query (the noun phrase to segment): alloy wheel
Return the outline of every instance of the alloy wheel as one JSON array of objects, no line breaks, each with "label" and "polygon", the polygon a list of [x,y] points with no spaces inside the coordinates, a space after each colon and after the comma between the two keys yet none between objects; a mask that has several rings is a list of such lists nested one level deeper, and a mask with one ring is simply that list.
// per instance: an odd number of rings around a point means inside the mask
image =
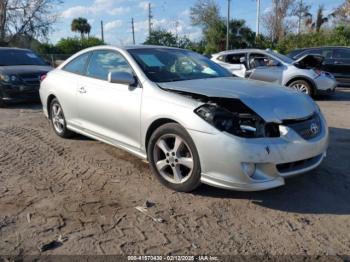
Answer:
[{"label": "alloy wheel", "polygon": [[54,103],[52,106],[52,122],[56,131],[59,133],[62,133],[64,130],[65,126],[65,122],[62,109],[60,105],[58,103]]},{"label": "alloy wheel", "polygon": [[291,87],[295,89],[295,90],[300,92],[302,93],[309,94],[309,89],[305,84],[301,83],[296,83],[291,86]]},{"label": "alloy wheel", "polygon": [[161,136],[157,141],[153,149],[153,153],[154,161],[156,168],[161,176],[170,183],[179,184],[183,183],[188,180],[191,176],[193,171],[194,165],[193,155],[189,147],[186,143],[180,136],[167,134],[168,135]]}]

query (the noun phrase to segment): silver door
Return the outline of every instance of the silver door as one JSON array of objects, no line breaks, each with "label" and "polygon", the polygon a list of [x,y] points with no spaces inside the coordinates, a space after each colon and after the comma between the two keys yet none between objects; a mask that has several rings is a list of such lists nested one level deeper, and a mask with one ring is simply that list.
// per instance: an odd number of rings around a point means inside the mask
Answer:
[{"label": "silver door", "polygon": [[79,120],[86,131],[99,136],[104,139],[110,140],[114,143],[124,144],[132,147],[136,149],[140,148],[140,113],[142,94],[142,88],[139,86],[132,87],[124,84],[111,83],[107,80],[109,72],[132,72],[131,68],[123,56],[116,51],[106,50],[102,50],[93,52],[86,70],[86,76],[82,77],[81,82],[78,88],[78,96]]},{"label": "silver door", "polygon": [[249,69],[246,73],[246,77],[251,79],[282,84],[283,73],[285,69],[285,66],[277,60],[268,55],[260,54],[249,54]]}]

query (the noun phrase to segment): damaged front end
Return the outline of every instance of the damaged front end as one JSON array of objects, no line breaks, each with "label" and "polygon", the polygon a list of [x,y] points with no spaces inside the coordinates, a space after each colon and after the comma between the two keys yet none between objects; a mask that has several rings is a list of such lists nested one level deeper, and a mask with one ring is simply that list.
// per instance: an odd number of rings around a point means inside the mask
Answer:
[{"label": "damaged front end", "polygon": [[194,111],[198,116],[219,130],[239,137],[248,138],[276,137],[280,137],[279,124],[275,123],[267,123],[256,113],[238,99],[211,98],[211,99],[199,107]]},{"label": "damaged front end", "polygon": [[295,61],[294,61],[293,65],[301,69],[319,69],[321,68],[324,61],[324,57],[320,55],[305,55]]}]

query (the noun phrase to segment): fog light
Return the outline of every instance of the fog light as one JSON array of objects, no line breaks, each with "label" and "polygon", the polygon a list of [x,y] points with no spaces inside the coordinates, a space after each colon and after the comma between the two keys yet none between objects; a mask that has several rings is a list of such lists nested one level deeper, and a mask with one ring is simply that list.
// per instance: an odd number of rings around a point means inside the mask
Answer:
[{"label": "fog light", "polygon": [[254,175],[256,169],[256,165],[253,163],[249,163],[243,162],[241,163],[243,172],[248,176],[251,177]]}]

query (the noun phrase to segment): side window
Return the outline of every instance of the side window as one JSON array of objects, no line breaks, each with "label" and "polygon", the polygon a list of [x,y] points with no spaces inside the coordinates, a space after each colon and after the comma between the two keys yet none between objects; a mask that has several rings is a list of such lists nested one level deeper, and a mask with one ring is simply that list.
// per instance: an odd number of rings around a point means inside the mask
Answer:
[{"label": "side window", "polygon": [[226,56],[222,55],[216,58],[218,59],[216,60],[221,61],[225,61],[225,57]]},{"label": "side window", "polygon": [[84,74],[84,69],[85,71],[86,64],[91,53],[90,52],[81,55],[76,58],[63,67],[62,69],[69,72],[79,74]]},{"label": "side window", "polygon": [[249,64],[251,68],[265,67],[269,67],[278,66],[280,65],[279,61],[269,56],[263,54],[253,53],[249,55]]},{"label": "side window", "polygon": [[333,54],[333,59],[350,59],[350,50],[346,49],[343,49],[339,48],[338,49],[334,49]]},{"label": "side window", "polygon": [[231,54],[226,56],[226,62],[232,64],[242,64],[245,63],[241,61],[244,61],[245,55],[246,54]]},{"label": "side window", "polygon": [[87,76],[104,80],[107,80],[109,72],[124,72],[133,73],[131,68],[123,56],[115,51],[102,50],[104,51],[95,51],[92,55],[89,64],[87,68],[86,75]]}]

